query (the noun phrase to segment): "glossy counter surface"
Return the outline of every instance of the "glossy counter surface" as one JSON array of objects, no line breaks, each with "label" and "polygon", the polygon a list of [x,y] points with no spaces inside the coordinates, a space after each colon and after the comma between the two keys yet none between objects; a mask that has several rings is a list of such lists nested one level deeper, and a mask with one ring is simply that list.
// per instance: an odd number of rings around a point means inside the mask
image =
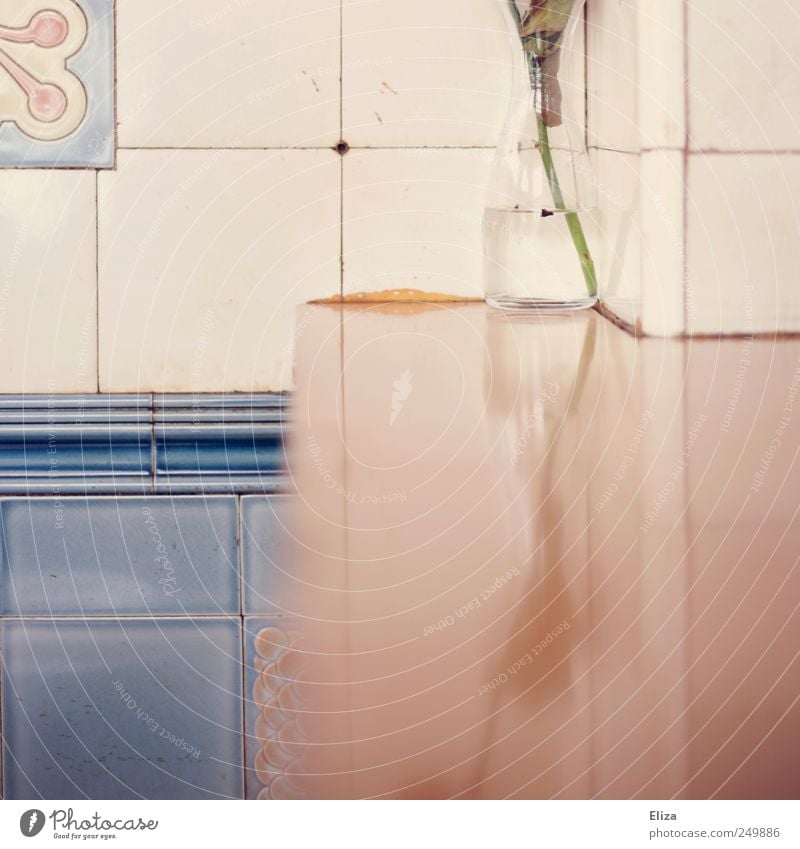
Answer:
[{"label": "glossy counter surface", "polygon": [[290,469],[297,494],[281,520],[285,533],[269,597],[276,614],[263,622],[261,659],[254,671],[256,770],[265,786],[280,771],[277,794],[322,797],[726,798],[795,797],[800,787],[800,594],[797,455],[800,444],[800,342],[752,339],[676,341],[634,339],[593,312],[540,319],[516,319],[490,313],[481,305],[375,305],[302,307],[297,322],[296,399]]}]

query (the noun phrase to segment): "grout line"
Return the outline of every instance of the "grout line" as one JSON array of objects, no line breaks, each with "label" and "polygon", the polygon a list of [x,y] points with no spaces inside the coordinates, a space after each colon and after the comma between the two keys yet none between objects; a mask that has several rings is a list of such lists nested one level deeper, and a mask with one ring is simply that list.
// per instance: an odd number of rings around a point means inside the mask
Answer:
[{"label": "grout line", "polygon": [[489,145],[460,145],[456,144],[446,145],[428,145],[424,144],[416,145],[362,145],[354,144],[348,146],[352,150],[379,150],[402,151],[435,150],[452,150],[456,151],[471,150],[476,150],[495,151],[497,146]]},{"label": "grout line", "polygon": [[40,621],[49,622],[79,622],[130,621],[155,622],[165,620],[184,622],[188,620],[201,620],[240,621],[241,617],[233,613],[205,613],[155,614],[151,615],[139,613],[123,614],[111,612],[95,614],[66,614],[58,613],[50,615],[38,614],[3,614],[0,618],[0,622]]},{"label": "grout line", "polygon": [[343,85],[344,63],[344,36],[343,29],[344,13],[343,9],[344,5],[344,0],[340,0],[339,5],[339,60],[340,64],[339,73],[339,140],[342,141],[344,129],[343,94],[344,89]]},{"label": "grout line", "polygon": [[[340,0],[339,5],[339,60],[340,64],[339,73],[339,137],[342,142],[344,133],[344,121],[343,98],[344,87],[343,83],[344,69],[344,0]],[[339,263],[340,269],[339,294],[343,299],[345,286],[344,279],[344,183],[344,157],[340,155],[340,206]]]},{"label": "grout line", "polygon": [[[774,149],[723,149],[711,147],[692,148],[684,146],[667,146],[643,147],[638,150],[617,149],[594,144],[589,146],[589,150],[595,150],[614,153],[622,155],[637,156],[644,153],[659,152],[675,152],[686,153],[689,157],[700,156],[767,156],[771,157],[782,156],[793,156],[800,155],[800,150],[788,148]],[[462,150],[468,148],[445,148],[447,149]]]},{"label": "grout line", "polygon": [[[332,145],[312,145],[308,146],[298,145],[252,146],[233,147],[229,146],[188,146],[170,147],[158,146],[120,147],[119,150],[144,152],[148,151],[161,152],[222,152],[235,153],[239,151],[328,151],[335,150],[336,144]],[[497,147],[493,145],[469,145],[459,144],[429,145],[425,144],[413,145],[361,145],[348,143],[348,147],[352,150],[423,150],[427,149],[438,150],[483,150],[494,151]],[[76,168],[75,170],[112,170],[110,169],[94,169]],[[44,170],[53,170],[50,166]]]},{"label": "grout line", "polygon": [[589,62],[588,58],[589,52],[589,27],[587,5],[585,4],[583,10],[583,65],[584,77],[583,81],[584,95],[584,113],[583,117],[584,121],[584,145],[587,150],[589,149]]},{"label": "grout line", "polygon": [[96,380],[96,392],[100,394],[100,270],[99,263],[100,255],[99,234],[100,230],[99,225],[100,214],[99,207],[99,171],[95,171],[95,197],[94,201],[95,215],[95,293],[96,300],[95,307],[95,330]]},{"label": "grout line", "polygon": [[761,149],[745,150],[733,149],[729,150],[716,148],[699,148],[695,149],[689,148],[687,153],[691,156],[698,155],[720,155],[741,157],[753,155],[758,156],[785,156],[800,155],[800,150],[794,149]]},{"label": "grout line", "polygon": [[239,616],[240,634],[242,703],[241,704],[241,724],[242,798],[247,799],[247,777],[248,773],[247,750],[248,729],[247,724],[247,706],[249,695],[247,688],[248,678],[248,664],[244,615],[244,593],[243,589],[244,579],[243,548],[243,511],[242,496],[238,495],[236,499],[237,515],[237,565],[239,573]]},{"label": "grout line", "polygon": [[[117,150],[144,152],[148,151],[159,152],[222,152],[235,153],[241,151],[304,151],[331,150],[335,148],[335,144],[331,145],[324,145],[277,145],[255,146],[225,146],[221,145],[215,146],[161,146],[157,145],[151,146],[120,146]],[[103,170],[113,170],[111,169],[99,169]]]},{"label": "grout line", "polygon": [[113,0],[111,13],[113,16],[112,24],[113,28],[112,36],[113,40],[112,57],[113,71],[113,91],[112,95],[113,99],[112,107],[113,117],[113,140],[114,144],[113,155],[113,163],[110,170],[117,170],[118,164],[118,151],[120,150],[119,139],[119,90],[118,67],[118,45],[120,44],[119,31],[119,9],[118,11],[119,0]]},{"label": "grout line", "polygon": [[152,494],[156,495],[157,473],[156,415],[155,412],[155,395],[150,392],[151,439],[151,478],[150,485]]},{"label": "grout line", "polygon": [[237,563],[238,575],[239,597],[239,613],[240,617],[244,618],[244,569],[243,546],[244,525],[243,518],[243,506],[242,502],[243,496],[241,493],[236,493],[237,524]]},{"label": "grout line", "polygon": [[[5,646],[3,641],[4,633],[2,626],[5,617],[0,617],[0,801],[4,800],[4,774],[5,758],[8,756],[5,749],[4,717],[3,708],[3,680],[5,676]],[[5,547],[5,535],[0,545],[4,549]]]},{"label": "grout line", "polygon": [[[232,153],[250,151],[272,151],[276,152],[309,151],[335,151],[335,145],[275,145],[273,146],[243,146],[239,147],[225,146],[196,147],[192,146],[166,147],[162,146],[118,147],[118,151],[159,152],[223,152]],[[456,151],[471,150],[495,151],[496,146],[452,143],[441,145],[420,144],[390,145],[369,145],[348,144],[350,150],[452,150]],[[728,149],[712,147],[688,148],[689,155],[721,155],[740,156],[744,155],[763,156],[791,156],[800,155],[800,148],[778,148]],[[117,172],[117,167],[109,167],[62,165],[0,165],[0,173],[7,171],[60,171],[83,172],[92,171],[98,174]],[[644,146],[638,149],[624,149],[589,143],[587,149],[634,155],[650,152],[663,151],[684,151],[684,146]]]},{"label": "grout line", "polygon": [[344,252],[344,229],[345,225],[344,218],[344,157],[340,157],[340,210],[339,208],[340,220],[339,251],[340,281],[340,297],[344,298],[344,291],[345,287],[344,276],[344,265],[345,261]]},{"label": "grout line", "polygon": [[681,276],[683,319],[683,334],[689,334],[689,283],[688,276],[689,272],[688,249],[689,168],[690,132],[689,81],[689,23],[688,0],[682,0],[683,70],[683,87],[684,141],[682,161],[683,178],[681,187],[682,195],[682,260]]}]

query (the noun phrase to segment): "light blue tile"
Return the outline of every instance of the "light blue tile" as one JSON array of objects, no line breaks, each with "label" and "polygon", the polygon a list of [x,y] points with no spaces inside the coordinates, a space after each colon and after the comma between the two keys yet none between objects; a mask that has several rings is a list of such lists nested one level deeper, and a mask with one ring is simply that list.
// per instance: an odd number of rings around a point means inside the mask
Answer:
[{"label": "light blue tile", "polygon": [[294,571],[290,562],[289,535],[288,523],[292,496],[286,495],[269,496],[246,496],[241,499],[242,519],[242,586],[243,610],[244,614],[277,614],[285,612],[289,602],[288,593]]},{"label": "light blue tile", "polygon": [[5,620],[0,626],[3,657],[2,719],[5,744],[4,783],[6,799],[170,799],[241,798],[243,793],[241,636],[239,619],[202,619],[118,620]]},{"label": "light blue tile", "polygon": [[257,416],[269,417],[274,421],[282,421],[288,416],[291,402],[289,394],[256,393],[201,394],[171,394],[155,395],[153,401],[157,416],[173,417],[166,420],[184,421],[186,412],[201,415],[210,412],[218,419],[237,419],[241,413],[248,422]]},{"label": "light blue tile", "polygon": [[77,129],[64,139],[48,142],[31,139],[11,123],[0,124],[0,167],[76,167],[109,168],[114,166],[116,141],[115,126],[114,66],[115,46],[114,0],[76,0],[87,20],[87,37],[79,52],[67,61],[67,67],[79,78],[87,94],[87,111],[83,121]]},{"label": "light blue tile", "polygon": [[6,499],[0,501],[0,614],[17,616],[66,615],[116,615],[236,614],[240,611],[237,541],[237,505],[234,496],[172,498],[112,498]]},{"label": "light blue tile", "polygon": [[274,494],[287,491],[288,485],[287,477],[283,474],[276,474],[268,476],[245,474],[239,474],[228,476],[183,476],[179,475],[157,476],[152,490],[157,494],[168,495],[182,495],[200,493],[208,493],[238,494],[249,493]]}]

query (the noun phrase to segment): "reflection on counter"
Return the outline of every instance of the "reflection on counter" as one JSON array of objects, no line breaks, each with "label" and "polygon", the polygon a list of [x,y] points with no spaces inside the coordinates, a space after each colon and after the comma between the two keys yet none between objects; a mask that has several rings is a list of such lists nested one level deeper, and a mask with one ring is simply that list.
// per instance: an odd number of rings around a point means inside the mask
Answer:
[{"label": "reflection on counter", "polygon": [[[326,798],[621,798],[792,797],[800,784],[799,697],[800,577],[796,565],[800,492],[788,482],[800,440],[794,407],[800,342],[760,340],[686,342],[634,339],[593,313],[521,319],[489,313],[482,305],[394,304],[301,308],[291,468],[295,494],[283,516],[286,546],[269,596],[274,614],[248,628],[248,655],[261,658],[253,672],[258,730],[249,747],[248,765],[260,778],[254,796]],[[279,711],[262,692],[272,675]],[[284,664],[286,638],[299,647]],[[279,700],[290,682],[292,699]]]}]

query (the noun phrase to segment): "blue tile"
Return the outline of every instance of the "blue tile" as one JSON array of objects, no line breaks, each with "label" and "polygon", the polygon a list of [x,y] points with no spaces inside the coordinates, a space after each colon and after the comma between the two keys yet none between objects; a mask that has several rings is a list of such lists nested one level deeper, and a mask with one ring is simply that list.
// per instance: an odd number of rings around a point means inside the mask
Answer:
[{"label": "blue tile", "polygon": [[[132,478],[108,476],[83,476],[77,475],[56,478],[55,480],[44,477],[18,477],[0,478],[0,496],[21,496],[25,495],[36,496],[96,496],[109,494],[122,495],[146,495],[152,493],[154,489],[151,478]],[[192,492],[199,491],[195,488]]]},{"label": "blue tile", "polygon": [[284,468],[283,427],[279,424],[267,423],[244,425],[156,425],[156,469],[158,474],[183,475],[191,474],[206,478],[218,476],[230,477],[241,473],[270,475]]},{"label": "blue tile", "polygon": [[0,493],[17,495],[110,494],[276,493],[288,490],[284,443],[289,405],[288,397],[272,394],[242,395],[20,395],[0,397]]},{"label": "blue tile", "polygon": [[4,783],[6,799],[174,799],[241,798],[243,793],[241,634],[239,620],[207,618],[192,620],[7,620],[0,625],[3,656],[2,720],[5,744]]},{"label": "blue tile", "polygon": [[146,478],[152,474],[152,428],[146,424],[88,424],[79,426],[57,422],[54,416],[48,424],[0,424],[0,478],[35,478],[53,480],[82,476],[105,476],[119,478]]},{"label": "blue tile", "polygon": [[156,414],[163,417],[174,416],[168,420],[186,420],[185,416],[186,412],[201,415],[207,413],[213,414],[217,419],[233,417],[243,413],[246,421],[252,420],[254,416],[268,416],[275,421],[280,421],[287,417],[290,406],[290,396],[267,393],[247,394],[228,393],[230,394],[173,394],[155,395],[153,401]]},{"label": "blue tile", "polygon": [[240,474],[228,476],[168,475],[157,477],[152,489],[156,494],[169,495],[181,495],[201,493],[214,494],[220,493],[235,494],[253,493],[274,494],[285,492],[288,487],[288,480],[286,475],[282,473],[267,475]]},{"label": "blue tile", "polygon": [[171,498],[61,498],[0,500],[0,613],[7,615],[116,615],[235,614],[240,610],[237,544],[237,507],[235,497],[197,497]]},{"label": "blue tile", "polygon": [[306,751],[309,741],[303,733],[302,710],[295,685],[297,680],[296,674],[304,660],[298,645],[299,633],[292,629],[291,620],[284,617],[249,617],[244,620],[246,706],[245,711],[246,736],[245,747],[245,790],[247,799],[300,799],[306,797]]},{"label": "blue tile", "polygon": [[105,394],[94,393],[90,394],[5,394],[0,396],[0,411],[16,411],[22,420],[29,411],[40,410],[48,411],[57,410],[72,410],[77,415],[89,410],[134,410],[146,412],[152,407],[152,397],[148,394]]},{"label": "blue tile", "polygon": [[244,496],[241,501],[242,517],[242,590],[243,612],[247,614],[265,614],[286,612],[288,587],[291,582],[289,572],[293,572],[290,559],[288,522],[292,496],[277,495],[273,496]]},{"label": "blue tile", "polygon": [[[76,125],[65,126],[63,133],[52,140],[47,140],[58,121],[36,125],[36,121],[24,129],[14,123],[0,121],[0,167],[76,167],[109,168],[114,166],[116,140],[115,136],[114,67],[115,45],[114,0],[74,0],[83,13],[83,21],[79,13],[75,20],[86,24],[86,37],[76,53],[64,59],[67,70],[76,78],[86,95],[86,108]],[[1,25],[25,26],[28,21],[16,20],[0,20]],[[26,45],[26,50],[58,51],[59,47],[43,47]],[[17,59],[22,61],[24,54],[16,53]],[[39,133],[38,127],[47,128],[47,132]]]}]

